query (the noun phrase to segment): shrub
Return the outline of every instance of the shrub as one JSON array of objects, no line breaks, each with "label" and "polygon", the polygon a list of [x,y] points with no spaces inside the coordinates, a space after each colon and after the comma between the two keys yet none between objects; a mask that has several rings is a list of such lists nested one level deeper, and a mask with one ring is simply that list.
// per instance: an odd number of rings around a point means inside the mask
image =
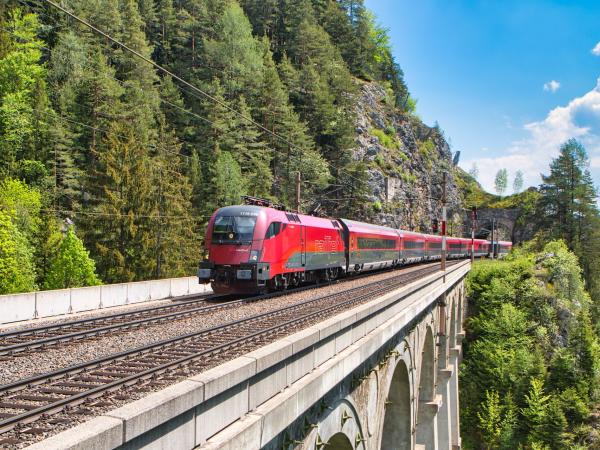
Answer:
[{"label": "shrub", "polygon": [[380,144],[384,147],[391,149],[400,149],[400,144],[395,133],[394,129],[391,134],[388,134],[386,130],[382,130],[377,128],[371,128],[369,131],[370,134],[378,138]]},{"label": "shrub", "polygon": [[58,252],[52,261],[44,285],[45,289],[55,289],[97,285],[101,283],[95,273],[95,262],[89,257],[89,253],[85,248],[82,242],[75,234],[71,227],[62,241]]}]

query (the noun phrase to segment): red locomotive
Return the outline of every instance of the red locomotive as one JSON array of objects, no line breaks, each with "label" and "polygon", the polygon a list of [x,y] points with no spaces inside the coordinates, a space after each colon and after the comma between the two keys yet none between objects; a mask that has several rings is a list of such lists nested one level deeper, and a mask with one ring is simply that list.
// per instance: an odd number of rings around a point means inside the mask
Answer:
[{"label": "red locomotive", "polygon": [[[212,216],[208,224],[205,243],[206,259],[199,264],[198,276],[201,283],[212,282],[213,292],[245,294],[281,289],[309,282],[334,279],[343,275],[441,258],[442,240],[440,236],[417,233],[345,219],[329,219],[288,212],[265,201],[266,206],[250,205],[230,206],[218,209]],[[471,255],[471,239],[447,237],[447,258],[465,258]],[[487,240],[475,239],[475,256],[487,256],[493,247]],[[503,254],[510,250],[512,243],[501,241],[496,243],[496,253]]]}]

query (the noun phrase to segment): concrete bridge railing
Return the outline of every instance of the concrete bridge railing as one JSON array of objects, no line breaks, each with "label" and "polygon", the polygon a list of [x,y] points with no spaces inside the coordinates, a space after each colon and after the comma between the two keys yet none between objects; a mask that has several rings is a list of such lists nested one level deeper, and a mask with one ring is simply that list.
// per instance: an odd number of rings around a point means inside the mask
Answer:
[{"label": "concrete bridge railing", "polygon": [[87,448],[270,449],[360,450],[375,449],[455,449],[460,447],[458,420],[458,368],[464,306],[464,277],[470,269],[470,262],[463,262],[403,287],[372,302],[358,307],[106,414],[40,443],[31,449]]},{"label": "concrete bridge railing", "polygon": [[5,295],[0,295],[0,325],[39,318],[58,316],[73,313],[124,305],[201,293],[208,293],[212,292],[209,285],[198,284],[198,277],[182,277],[177,278],[154,280],[65,289],[40,291]]}]

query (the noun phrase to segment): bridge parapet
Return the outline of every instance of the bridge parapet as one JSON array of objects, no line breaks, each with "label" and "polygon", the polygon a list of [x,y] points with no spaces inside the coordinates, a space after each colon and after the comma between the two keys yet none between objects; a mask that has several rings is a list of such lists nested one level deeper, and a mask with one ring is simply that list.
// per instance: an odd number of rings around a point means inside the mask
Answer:
[{"label": "bridge parapet", "polygon": [[441,272],[430,275],[368,303],[341,314],[97,418],[40,443],[38,449],[67,448],[181,448],[275,449],[308,448],[319,450],[328,442],[327,450],[338,449],[414,448],[418,445],[447,450],[460,445],[458,434],[458,405],[456,368],[460,352],[460,340],[456,337],[462,330],[464,278],[470,267],[470,262],[462,262]]}]

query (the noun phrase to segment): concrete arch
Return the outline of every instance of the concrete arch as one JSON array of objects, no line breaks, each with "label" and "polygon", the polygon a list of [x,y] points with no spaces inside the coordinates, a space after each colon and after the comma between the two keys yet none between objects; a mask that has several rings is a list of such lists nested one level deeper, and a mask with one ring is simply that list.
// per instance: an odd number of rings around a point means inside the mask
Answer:
[{"label": "concrete arch", "polygon": [[428,449],[434,449],[434,444],[437,440],[436,420],[437,408],[434,402],[435,396],[435,343],[432,328],[428,326],[422,350],[421,368],[419,382],[418,406],[415,443],[424,445]]},{"label": "concrete arch", "polygon": [[[319,443],[327,443],[333,445],[324,447],[328,450],[334,449],[345,450],[346,443],[350,442],[350,449],[355,450],[365,450],[365,441],[364,428],[357,407],[354,403],[352,397],[341,399],[333,404],[330,408],[325,410],[318,421],[318,426],[307,438],[313,442],[310,448],[315,450],[319,450],[323,448]],[[356,438],[361,438],[354,445]]]},{"label": "concrete arch", "polygon": [[327,442],[327,450],[354,450],[352,443],[348,437],[343,432],[338,432],[330,438]]},{"label": "concrete arch", "polygon": [[380,448],[383,450],[408,450],[412,449],[412,429],[411,406],[411,386],[408,368],[404,360],[400,360],[395,367],[388,393],[384,417],[381,444]]}]

